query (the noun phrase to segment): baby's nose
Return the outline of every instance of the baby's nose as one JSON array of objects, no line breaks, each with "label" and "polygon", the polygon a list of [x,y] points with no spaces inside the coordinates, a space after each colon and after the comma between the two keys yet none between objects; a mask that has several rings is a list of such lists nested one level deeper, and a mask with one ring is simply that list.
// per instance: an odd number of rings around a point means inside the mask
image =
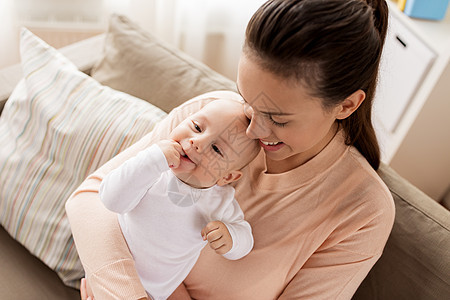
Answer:
[{"label": "baby's nose", "polygon": [[192,146],[195,150],[200,151],[201,151],[199,147],[199,141],[195,139],[191,138],[193,139],[190,139],[190,140],[191,148]]}]

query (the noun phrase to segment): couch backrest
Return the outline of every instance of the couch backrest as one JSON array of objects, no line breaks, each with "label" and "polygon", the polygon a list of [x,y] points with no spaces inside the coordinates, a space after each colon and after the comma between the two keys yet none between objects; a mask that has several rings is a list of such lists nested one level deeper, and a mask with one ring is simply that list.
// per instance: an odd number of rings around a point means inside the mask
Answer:
[{"label": "couch backrest", "polygon": [[378,299],[450,299],[450,211],[432,199],[401,177],[388,166],[382,165],[378,173],[388,186],[394,198],[396,209],[396,216],[392,232],[389,238],[383,254],[360,286],[353,299],[363,300]]}]

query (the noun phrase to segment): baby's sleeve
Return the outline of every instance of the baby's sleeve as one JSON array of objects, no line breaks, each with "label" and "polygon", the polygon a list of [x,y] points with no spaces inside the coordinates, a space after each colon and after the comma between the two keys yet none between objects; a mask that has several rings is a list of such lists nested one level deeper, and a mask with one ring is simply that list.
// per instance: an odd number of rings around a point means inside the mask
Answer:
[{"label": "baby's sleeve", "polygon": [[222,221],[227,227],[229,231],[232,238],[233,244],[232,249],[223,255],[226,258],[230,260],[237,260],[244,257],[252,250],[254,242],[253,238],[252,231],[250,224],[244,219],[244,215],[242,210],[239,205],[236,199],[233,199],[228,206],[225,211],[223,216]]},{"label": "baby's sleeve", "polygon": [[129,159],[120,166],[112,171],[102,180],[99,191],[101,200],[106,208],[114,212],[123,214],[132,210],[141,200],[147,192],[160,177],[163,172],[169,170],[165,157],[159,146],[155,144],[141,151],[135,156]]}]

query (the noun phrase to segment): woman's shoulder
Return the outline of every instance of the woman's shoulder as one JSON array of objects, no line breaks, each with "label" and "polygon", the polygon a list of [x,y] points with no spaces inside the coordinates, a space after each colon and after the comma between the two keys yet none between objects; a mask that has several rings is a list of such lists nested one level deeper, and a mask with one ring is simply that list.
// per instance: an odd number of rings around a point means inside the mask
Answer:
[{"label": "woman's shoulder", "polygon": [[334,231],[333,235],[336,240],[351,239],[356,239],[360,241],[357,247],[357,252],[376,255],[381,253],[392,228],[395,216],[395,208],[393,198],[387,186],[357,149],[348,145],[348,150],[344,156],[340,161],[327,176],[326,180],[328,183],[330,194],[327,199],[328,204],[333,203],[334,207],[335,216],[334,220],[337,230]]},{"label": "woman's shoulder", "polygon": [[395,209],[392,195],[389,189],[375,170],[370,165],[355,147],[349,147],[346,164],[347,164],[347,172],[349,173],[344,175],[352,178],[353,185],[351,188],[357,196],[360,201],[371,207],[374,211],[379,210],[387,213],[386,217],[393,217],[393,213]]}]

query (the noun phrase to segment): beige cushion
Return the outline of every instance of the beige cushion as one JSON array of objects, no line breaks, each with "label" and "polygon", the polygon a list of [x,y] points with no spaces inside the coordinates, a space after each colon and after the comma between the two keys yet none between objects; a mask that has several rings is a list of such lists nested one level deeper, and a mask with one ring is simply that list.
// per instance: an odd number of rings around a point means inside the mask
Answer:
[{"label": "beige cushion", "polygon": [[113,15],[110,19],[109,30],[107,34],[103,57],[91,72],[91,76],[103,84],[146,100],[159,107],[166,112],[177,106],[188,99],[208,91],[217,90],[235,90],[235,84],[213,70],[153,36],[139,27],[124,16]]},{"label": "beige cushion", "polygon": [[16,87],[7,102],[0,119],[0,222],[10,235],[57,273],[66,284],[76,287],[83,272],[74,245],[64,207],[65,201],[87,176],[111,158],[135,142],[152,129],[154,125],[166,115],[163,111],[146,102],[126,94],[101,85],[93,79],[80,71],[68,60],[54,49],[50,47],[27,30],[23,30],[20,41],[22,66],[24,77]]}]

